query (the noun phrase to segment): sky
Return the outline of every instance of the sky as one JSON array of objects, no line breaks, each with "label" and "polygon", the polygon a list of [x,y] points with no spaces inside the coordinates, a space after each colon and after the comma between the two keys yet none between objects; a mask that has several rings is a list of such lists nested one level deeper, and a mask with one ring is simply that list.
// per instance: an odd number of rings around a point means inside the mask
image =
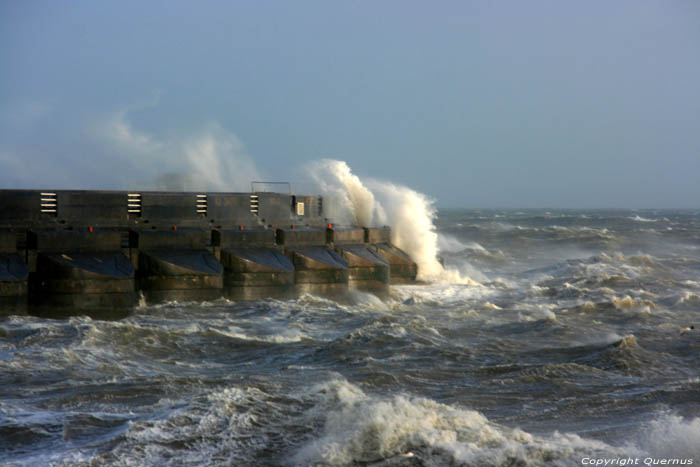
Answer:
[{"label": "sky", "polygon": [[438,207],[700,208],[700,2],[692,0],[335,1],[74,1],[0,0],[0,188],[85,189],[179,188],[248,191],[253,180],[288,181],[303,192],[310,161],[327,158],[345,161],[357,175],[407,186],[433,198]]}]

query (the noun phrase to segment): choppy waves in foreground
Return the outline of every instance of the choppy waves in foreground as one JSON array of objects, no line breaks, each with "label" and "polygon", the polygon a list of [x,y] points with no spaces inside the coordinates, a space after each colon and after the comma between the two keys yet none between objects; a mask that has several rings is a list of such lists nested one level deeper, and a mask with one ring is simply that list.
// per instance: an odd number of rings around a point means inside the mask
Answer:
[{"label": "choppy waves in foreground", "polygon": [[700,218],[697,213],[614,211],[441,211],[437,239],[447,267],[472,280],[472,285],[448,283],[392,287],[389,300],[358,292],[341,299],[307,295],[288,301],[181,303],[139,307],[125,320],[105,321],[77,316],[63,321],[16,315],[0,319],[0,463],[11,465],[315,465],[424,466],[581,465],[582,459],[700,460]]}]

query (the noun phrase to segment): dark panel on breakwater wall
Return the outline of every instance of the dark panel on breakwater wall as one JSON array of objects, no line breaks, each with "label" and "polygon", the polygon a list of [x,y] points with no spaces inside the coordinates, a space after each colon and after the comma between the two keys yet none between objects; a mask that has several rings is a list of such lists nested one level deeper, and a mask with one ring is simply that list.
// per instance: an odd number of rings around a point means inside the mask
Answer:
[{"label": "dark panel on breakwater wall", "polygon": [[109,192],[63,192],[60,196],[56,195],[57,207],[57,213],[61,213],[61,219],[68,219],[74,224],[81,226],[85,222],[94,227],[110,227],[115,224],[123,224],[128,221],[128,212],[125,208],[126,202],[126,198],[123,193]]},{"label": "dark panel on breakwater wall", "polygon": [[41,221],[47,215],[41,212],[41,191],[7,190],[0,190],[0,220],[3,226],[11,227],[15,224],[28,227]]},{"label": "dark panel on breakwater wall", "polygon": [[359,227],[337,227],[328,229],[328,243],[332,243],[336,245],[351,244],[360,244],[365,242],[366,233],[364,228]]},{"label": "dark panel on breakwater wall", "polygon": [[254,205],[251,209],[251,194],[237,195],[216,193],[207,195],[206,202],[206,217],[210,224],[218,228],[231,227],[250,229],[260,226],[262,222],[254,211]]},{"label": "dark panel on breakwater wall", "polygon": [[[139,214],[141,219],[141,223],[148,222],[158,227],[168,227],[168,224],[174,225],[187,226],[202,224],[201,216],[198,215],[196,207],[197,203],[197,196],[193,193],[160,193],[146,192],[141,194],[141,212],[133,214]],[[177,220],[177,224],[171,224],[173,220]]]},{"label": "dark panel on breakwater wall", "polygon": [[314,245],[325,245],[327,242],[327,230],[320,228],[288,228],[284,229],[277,229],[276,236],[276,241],[278,245],[289,247],[293,246]]},{"label": "dark panel on breakwater wall", "polygon": [[121,236],[119,232],[113,231],[86,232],[64,231],[49,231],[33,232],[27,232],[27,247],[31,250],[38,250],[42,252],[77,251],[119,251],[121,247]]}]

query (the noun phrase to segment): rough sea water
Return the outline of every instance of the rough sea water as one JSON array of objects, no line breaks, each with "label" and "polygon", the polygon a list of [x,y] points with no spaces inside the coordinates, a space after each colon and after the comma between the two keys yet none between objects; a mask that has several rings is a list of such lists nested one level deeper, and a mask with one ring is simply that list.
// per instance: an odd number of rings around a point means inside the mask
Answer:
[{"label": "rough sea water", "polygon": [[465,280],[451,282],[449,274],[423,285],[391,286],[390,298],[383,300],[358,291],[342,299],[306,295],[290,301],[179,303],[138,307],[125,319],[106,321],[80,316],[59,320],[25,316],[0,317],[0,464],[9,465],[457,466],[598,465],[699,465],[700,454],[700,213],[676,211],[546,211],[441,210],[435,220],[437,245],[448,269]]}]

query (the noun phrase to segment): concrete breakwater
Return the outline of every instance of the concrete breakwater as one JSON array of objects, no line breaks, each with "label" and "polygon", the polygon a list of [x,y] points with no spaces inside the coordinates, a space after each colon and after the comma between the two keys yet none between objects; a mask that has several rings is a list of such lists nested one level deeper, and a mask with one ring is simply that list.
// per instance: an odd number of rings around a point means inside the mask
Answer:
[{"label": "concrete breakwater", "polygon": [[353,287],[384,295],[390,283],[407,283],[415,280],[417,269],[406,253],[391,245],[391,232],[388,227],[338,226],[325,216],[322,197],[263,192],[253,193],[81,191],[0,190],[0,311],[12,313],[25,310],[47,315],[132,308],[142,296],[150,303],[174,300],[210,300],[225,296],[236,300],[294,296],[300,292],[341,293]]}]

